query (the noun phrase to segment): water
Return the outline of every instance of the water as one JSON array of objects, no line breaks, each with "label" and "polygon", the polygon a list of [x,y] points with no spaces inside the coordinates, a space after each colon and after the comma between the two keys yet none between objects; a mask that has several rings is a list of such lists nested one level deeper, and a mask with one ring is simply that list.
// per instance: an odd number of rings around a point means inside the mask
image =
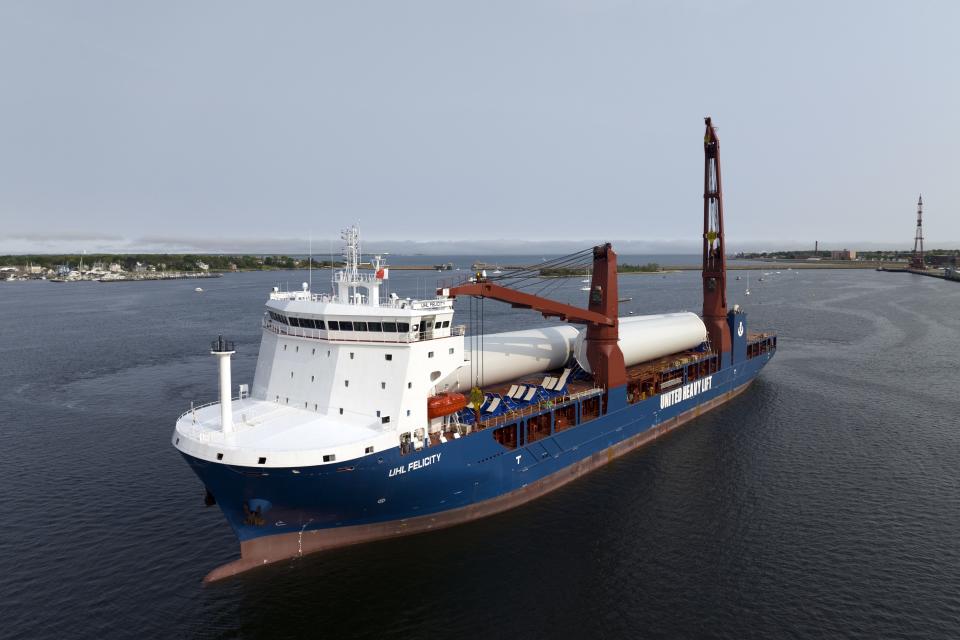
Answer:
[{"label": "water", "polygon": [[[217,508],[204,508],[202,487],[169,442],[175,419],[191,402],[215,399],[217,378],[208,343],[220,333],[238,342],[233,381],[248,382],[253,374],[263,302],[270,285],[303,280],[299,273],[248,273],[203,282],[204,293],[194,293],[195,282],[97,283],[5,283],[0,286],[0,456],[4,471],[4,525],[0,532],[0,610],[4,637],[448,637],[452,636],[734,638],[757,637],[942,638],[960,635],[960,446],[957,386],[960,285],[930,278],[868,271],[781,271],[760,282],[730,281],[730,303],[748,303],[750,326],[778,330],[780,351],[747,393],[669,436],[518,510],[452,529],[289,561],[205,588],[200,581],[210,569],[235,557],[238,546]],[[699,273],[622,276],[625,314],[698,309]],[[543,324],[539,316],[487,301],[487,331]],[[429,274],[394,271],[390,286],[403,296],[431,285]],[[581,299],[578,278],[555,283],[552,294],[571,301]],[[470,318],[459,300],[461,322]]]}]

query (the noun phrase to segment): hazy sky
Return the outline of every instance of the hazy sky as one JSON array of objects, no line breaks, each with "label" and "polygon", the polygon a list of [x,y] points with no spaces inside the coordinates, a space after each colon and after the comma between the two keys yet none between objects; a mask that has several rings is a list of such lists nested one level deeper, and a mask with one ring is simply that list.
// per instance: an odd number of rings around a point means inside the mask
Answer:
[{"label": "hazy sky", "polygon": [[632,245],[668,251],[697,246],[702,223],[703,115],[713,115],[721,140],[728,241],[730,248],[867,244],[912,247],[917,194],[924,192],[927,246],[960,245],[960,79],[960,2],[507,1],[153,2],[61,2],[4,0],[0,8],[0,251],[136,249],[262,250],[299,245],[304,252],[309,233],[321,247],[348,222],[359,221],[368,246],[379,240],[466,240],[497,245],[497,240],[637,241]]}]

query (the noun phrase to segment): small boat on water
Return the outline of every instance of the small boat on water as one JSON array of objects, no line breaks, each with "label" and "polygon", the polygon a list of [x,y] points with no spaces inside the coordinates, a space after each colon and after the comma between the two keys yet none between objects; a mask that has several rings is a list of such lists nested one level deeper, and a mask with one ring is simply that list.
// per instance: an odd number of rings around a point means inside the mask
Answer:
[{"label": "small boat on water", "polygon": [[204,291],[203,288],[199,287],[196,287],[194,290],[195,292],[200,293]]}]

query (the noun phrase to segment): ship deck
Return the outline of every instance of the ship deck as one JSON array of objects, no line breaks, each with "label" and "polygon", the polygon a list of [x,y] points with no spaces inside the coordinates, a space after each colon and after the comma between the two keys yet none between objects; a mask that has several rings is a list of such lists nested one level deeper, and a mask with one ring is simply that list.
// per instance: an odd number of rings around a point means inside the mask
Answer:
[{"label": "ship deck", "polygon": [[[532,401],[516,403],[506,410],[487,415],[481,410],[479,420],[475,419],[476,413],[469,407],[459,412],[458,419],[450,422],[441,432],[430,434],[429,446],[439,444],[451,438],[462,437],[474,432],[510,424],[547,412],[553,412],[557,431],[600,416],[606,409],[602,401],[603,389],[595,386],[587,373],[571,376],[562,390],[551,393],[545,390],[547,379],[560,377],[564,370],[558,369],[540,374],[523,376],[484,389],[487,402],[499,397],[501,403],[508,402],[510,390],[517,387],[536,388],[538,393]],[[720,360],[716,352],[691,349],[630,366],[626,370],[628,403],[635,403],[684,383],[716,373],[720,367]],[[747,356],[751,358],[775,346],[775,337],[769,333],[749,332],[747,336]],[[575,403],[581,403],[580,412],[576,411]]]}]

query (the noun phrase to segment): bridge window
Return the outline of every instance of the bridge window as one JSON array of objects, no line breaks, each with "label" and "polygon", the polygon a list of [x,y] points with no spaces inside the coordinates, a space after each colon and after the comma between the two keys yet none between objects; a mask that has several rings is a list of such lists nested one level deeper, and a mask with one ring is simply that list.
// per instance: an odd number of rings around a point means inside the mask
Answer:
[{"label": "bridge window", "polygon": [[353,331],[353,322],[349,321],[339,321],[340,331]]},{"label": "bridge window", "polygon": [[316,320],[314,321],[315,325],[315,328],[323,330],[324,328],[325,330],[324,321],[322,320]]},{"label": "bridge window", "polygon": [[[410,331],[410,327],[409,323],[397,323],[397,330],[401,333],[406,333]],[[416,325],[414,325],[414,330],[416,330]]]},{"label": "bridge window", "polygon": [[383,331],[382,323],[378,322],[368,322],[367,325],[369,331],[374,332],[378,332]]},{"label": "bridge window", "polygon": [[383,322],[382,327],[384,332],[390,332],[394,333],[397,332],[397,323],[393,322]]},{"label": "bridge window", "polygon": [[367,323],[365,322],[360,321],[357,321],[353,322],[353,327],[355,331],[367,331]]},{"label": "bridge window", "polygon": [[327,325],[329,330],[339,330],[339,322],[337,321],[327,321]]}]

